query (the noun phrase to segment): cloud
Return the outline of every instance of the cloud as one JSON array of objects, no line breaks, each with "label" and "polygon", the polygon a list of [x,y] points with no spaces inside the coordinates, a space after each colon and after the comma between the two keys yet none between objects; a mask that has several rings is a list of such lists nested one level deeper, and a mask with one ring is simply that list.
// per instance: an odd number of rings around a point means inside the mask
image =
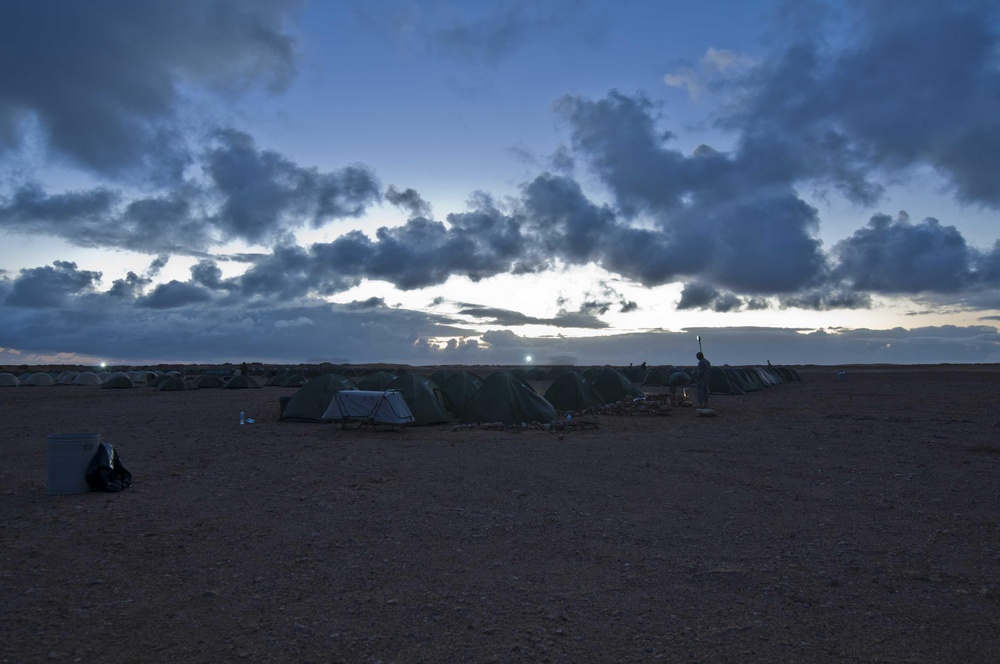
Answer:
[{"label": "cloud", "polygon": [[205,288],[199,285],[172,280],[166,283],[156,286],[150,295],[138,299],[137,306],[155,309],[170,309],[203,303],[212,300],[212,294]]},{"label": "cloud", "polygon": [[405,210],[413,217],[419,216],[430,217],[432,210],[431,206],[412,188],[408,188],[402,192],[396,189],[395,186],[390,185],[385,194],[385,198],[392,204]]},{"label": "cloud", "polygon": [[42,309],[63,306],[74,296],[93,292],[101,277],[101,272],[79,270],[76,262],[56,261],[50,266],[19,270],[19,275],[11,284],[5,300],[6,306],[34,308]]},{"label": "cloud", "polygon": [[870,219],[867,225],[836,245],[833,250],[839,261],[834,276],[847,281],[855,290],[887,294],[934,292],[941,293],[957,291],[969,285],[973,278],[970,269],[974,255],[957,229],[952,226],[944,226],[932,217],[914,225],[903,218],[895,220],[884,214],[877,214]]},{"label": "cloud", "polygon": [[932,167],[946,179],[959,201],[1000,207],[1000,184],[993,175],[1000,167],[1000,117],[993,110],[1000,106],[1000,71],[996,66],[996,53],[1000,43],[997,20],[1000,10],[994,2],[925,1],[905,3],[859,3],[851,6],[846,42],[819,40],[811,33],[802,35],[767,58],[748,75],[734,79],[734,111],[723,123],[740,133],[740,159],[786,179],[811,179],[832,184],[853,200],[869,205],[877,201],[883,190],[878,178],[883,173],[905,175],[920,167]]},{"label": "cloud", "polygon": [[248,134],[233,130],[220,130],[214,133],[216,144],[207,150],[204,159],[206,172],[216,192],[222,197],[222,202],[212,219],[221,231],[223,239],[236,238],[255,243],[277,239],[283,233],[307,223],[315,229],[332,220],[360,216],[381,197],[377,178],[366,168],[353,165],[334,172],[320,173],[317,169],[300,167],[274,151],[257,149],[254,140]]},{"label": "cloud", "polygon": [[196,0],[155,0],[138,6],[107,0],[61,3],[55,12],[51,6],[29,0],[5,2],[4,22],[0,23],[0,60],[19,63],[0,70],[0,94],[6,111],[0,115],[0,148],[14,151],[26,145],[25,130],[35,126],[49,150],[56,156],[106,177],[136,180],[178,181],[191,160],[183,133],[185,98],[190,87],[233,95],[258,86],[274,92],[284,88],[294,74],[295,39],[284,28],[290,13],[301,4],[298,0],[219,0],[209,3]]},{"label": "cloud", "polygon": [[[467,304],[458,311],[459,315],[470,316],[479,319],[482,324],[507,326],[505,327],[532,325],[550,326],[563,328],[602,329],[610,326],[606,323],[600,320],[585,304],[579,312],[572,312],[560,311],[555,317],[545,318],[529,316],[519,312],[500,308]],[[597,313],[605,313],[604,310]]]}]

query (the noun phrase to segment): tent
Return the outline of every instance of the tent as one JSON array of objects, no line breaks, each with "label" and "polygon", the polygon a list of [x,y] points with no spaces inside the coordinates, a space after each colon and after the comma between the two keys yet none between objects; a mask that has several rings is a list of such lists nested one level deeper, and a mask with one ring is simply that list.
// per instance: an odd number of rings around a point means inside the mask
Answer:
[{"label": "tent", "polygon": [[180,376],[168,376],[165,380],[161,381],[157,384],[156,389],[160,391],[175,391],[194,390],[198,389],[195,385],[184,380],[184,378]]},{"label": "tent", "polygon": [[228,379],[223,386],[224,389],[238,389],[259,388],[260,386],[253,377],[241,374],[237,374]]},{"label": "tent", "polygon": [[375,424],[403,425],[413,423],[415,419],[401,393],[395,390],[372,391],[366,390],[338,390],[334,395],[321,417],[325,421],[339,421],[346,427],[347,423],[356,422],[359,426],[366,423]]},{"label": "tent", "polygon": [[74,380],[79,374],[79,372],[71,371],[64,371],[55,378],[56,384],[61,385],[70,385],[74,384]]},{"label": "tent", "polygon": [[496,372],[487,378],[480,389],[462,411],[461,421],[469,423],[478,422],[501,422],[505,424],[515,424],[535,422],[549,422],[556,419],[556,412],[553,406],[526,383],[509,372]]},{"label": "tent", "polygon": [[391,382],[387,389],[400,391],[414,418],[413,424],[420,425],[426,425],[450,422],[453,418],[446,408],[447,397],[441,388],[428,378],[415,374],[404,374]]},{"label": "tent", "polygon": [[213,375],[206,374],[197,378],[194,382],[194,386],[200,389],[222,388],[225,382],[218,376],[213,374]]},{"label": "tent", "polygon": [[443,387],[444,383],[455,373],[453,372],[442,370],[438,370],[430,375],[430,380],[440,387]]},{"label": "tent", "polygon": [[52,386],[55,382],[52,376],[47,373],[39,372],[20,377],[20,382],[22,386]]},{"label": "tent", "polygon": [[100,385],[102,381],[96,373],[89,371],[84,371],[75,377],[72,383],[73,385],[94,386]]},{"label": "tent", "polygon": [[484,382],[480,377],[470,372],[459,372],[449,376],[443,384],[438,383],[448,399],[447,403],[454,414],[459,415],[481,388]]},{"label": "tent", "polygon": [[389,372],[380,370],[367,374],[359,379],[357,382],[358,389],[362,390],[381,391],[386,390],[391,382],[396,379],[396,375]]},{"label": "tent", "polygon": [[101,387],[105,389],[122,389],[135,387],[135,384],[128,374],[121,372],[114,372],[102,383]]},{"label": "tent", "polygon": [[612,368],[608,367],[601,371],[594,383],[599,394],[603,396],[607,403],[612,403],[628,399],[645,398],[645,393],[628,380],[624,374]]},{"label": "tent", "polygon": [[20,385],[20,381],[14,374],[3,372],[5,373],[0,373],[0,387],[16,387]]},{"label": "tent", "polygon": [[730,381],[730,377],[725,368],[718,366],[711,366],[709,370],[709,390],[710,394],[735,395],[741,395],[746,393],[739,385]]},{"label": "tent", "polygon": [[590,382],[585,379],[582,373],[575,371],[565,371],[558,376],[545,392],[544,397],[549,402],[558,410],[565,411],[578,410],[600,406],[605,403],[605,399]]},{"label": "tent", "polygon": [[339,374],[324,374],[307,382],[299,388],[284,407],[281,414],[281,420],[308,422],[323,422],[323,415],[337,391],[344,390],[357,390],[356,385],[348,378]]}]

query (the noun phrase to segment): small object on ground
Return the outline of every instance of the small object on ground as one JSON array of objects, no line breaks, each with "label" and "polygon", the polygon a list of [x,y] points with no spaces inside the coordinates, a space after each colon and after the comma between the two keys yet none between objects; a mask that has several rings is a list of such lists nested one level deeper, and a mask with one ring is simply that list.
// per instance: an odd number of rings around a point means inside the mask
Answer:
[{"label": "small object on ground", "polygon": [[717,416],[717,412],[713,409],[705,407],[706,408],[700,408],[696,409],[697,416],[702,417],[713,417]]}]

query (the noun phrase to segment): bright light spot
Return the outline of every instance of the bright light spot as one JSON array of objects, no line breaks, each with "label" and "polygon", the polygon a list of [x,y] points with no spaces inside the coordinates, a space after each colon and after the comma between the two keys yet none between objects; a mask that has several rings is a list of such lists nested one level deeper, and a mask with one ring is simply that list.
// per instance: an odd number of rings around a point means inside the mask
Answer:
[{"label": "bright light spot", "polygon": [[527,355],[525,358],[526,363],[531,363],[533,358],[532,357],[531,355]]},{"label": "bright light spot", "polygon": [[100,364],[100,366],[102,369],[106,368],[106,362],[104,361],[103,360]]}]

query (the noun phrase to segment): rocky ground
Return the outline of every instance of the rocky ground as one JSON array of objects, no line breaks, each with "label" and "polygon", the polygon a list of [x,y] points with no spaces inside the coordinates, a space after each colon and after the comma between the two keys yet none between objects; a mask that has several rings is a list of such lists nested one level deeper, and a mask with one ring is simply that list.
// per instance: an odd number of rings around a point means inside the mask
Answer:
[{"label": "rocky ground", "polygon": [[[3,457],[0,481],[0,662],[491,662],[993,662],[1000,658],[1000,370],[995,366],[853,367],[842,382],[833,368],[801,367],[802,380],[743,396],[713,397],[717,418],[696,417],[693,409],[675,409],[670,416],[601,416],[599,428],[559,434],[431,427],[388,431],[278,422],[278,399],[294,389],[162,391],[64,387],[0,388]],[[46,433],[99,431],[119,452],[136,483],[122,494],[47,495]],[[241,407],[257,422],[239,426]]]}]

